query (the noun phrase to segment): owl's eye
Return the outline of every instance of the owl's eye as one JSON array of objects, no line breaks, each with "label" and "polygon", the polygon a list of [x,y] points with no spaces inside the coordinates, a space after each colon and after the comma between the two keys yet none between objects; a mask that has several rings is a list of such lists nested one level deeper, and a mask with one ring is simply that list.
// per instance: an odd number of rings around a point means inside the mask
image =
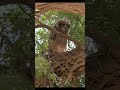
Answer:
[{"label": "owl's eye", "polygon": [[70,27],[69,23],[68,26],[69,27]]},{"label": "owl's eye", "polygon": [[62,24],[62,26],[70,27],[70,25],[68,24]]}]

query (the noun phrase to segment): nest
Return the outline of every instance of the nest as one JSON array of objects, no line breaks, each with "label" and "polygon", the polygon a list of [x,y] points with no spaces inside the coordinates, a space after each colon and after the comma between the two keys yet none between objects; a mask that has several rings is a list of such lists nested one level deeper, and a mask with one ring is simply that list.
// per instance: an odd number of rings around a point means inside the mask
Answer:
[{"label": "nest", "polygon": [[82,51],[79,49],[74,49],[74,50],[62,53],[52,53],[50,54],[49,59],[51,63],[52,68],[56,75],[60,77],[65,77],[69,79],[70,80],[74,78],[75,77],[77,77],[81,75],[84,75],[85,71],[85,55],[84,51]]},{"label": "nest", "polygon": [[[84,50],[79,49],[75,48],[77,49],[73,49],[73,50],[61,53],[49,53],[49,55],[48,59],[50,63],[52,69],[57,76],[60,81],[61,79],[64,80],[63,83],[65,83],[65,78],[66,79],[72,81],[74,80],[74,82],[77,77],[77,80],[80,75],[85,75],[85,55]],[[42,83],[40,79],[40,82],[38,79],[35,83],[35,86],[38,87],[43,87],[50,86],[50,83],[47,85],[44,84],[43,86],[43,82]],[[48,81],[50,79],[46,78],[46,80],[44,77],[42,81],[47,81],[46,84]],[[63,86],[64,88],[64,85]]]}]

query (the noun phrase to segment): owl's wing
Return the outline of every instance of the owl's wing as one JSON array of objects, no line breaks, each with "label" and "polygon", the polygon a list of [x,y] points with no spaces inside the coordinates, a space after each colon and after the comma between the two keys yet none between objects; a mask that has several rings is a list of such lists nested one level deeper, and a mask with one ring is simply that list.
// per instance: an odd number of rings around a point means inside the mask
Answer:
[{"label": "owl's wing", "polygon": [[56,36],[57,35],[51,32],[50,33],[49,39],[52,40],[54,40]]}]

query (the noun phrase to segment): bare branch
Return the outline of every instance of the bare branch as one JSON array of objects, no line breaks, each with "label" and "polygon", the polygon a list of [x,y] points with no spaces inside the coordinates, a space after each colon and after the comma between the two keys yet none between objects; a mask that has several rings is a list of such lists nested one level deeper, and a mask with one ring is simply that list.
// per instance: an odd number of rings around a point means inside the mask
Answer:
[{"label": "bare branch", "polygon": [[20,9],[27,15],[31,18],[34,18],[32,16],[25,11],[21,5],[17,4]]}]

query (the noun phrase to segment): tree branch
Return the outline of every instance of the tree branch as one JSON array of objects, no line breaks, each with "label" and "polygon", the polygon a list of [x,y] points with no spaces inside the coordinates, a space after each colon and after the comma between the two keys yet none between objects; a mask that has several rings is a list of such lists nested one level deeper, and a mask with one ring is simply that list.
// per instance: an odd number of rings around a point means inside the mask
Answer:
[{"label": "tree branch", "polygon": [[41,11],[38,13],[42,14],[50,10],[55,11],[65,11],[65,12],[78,14],[82,16],[86,15],[85,14],[85,3],[84,2],[82,3],[35,3],[35,8]]},{"label": "tree branch", "polygon": [[35,28],[40,28],[41,27],[46,28],[52,32],[53,33],[61,35],[61,37],[63,37],[69,40],[74,42],[75,43],[77,48],[81,48],[83,51],[84,48],[79,41],[75,39],[70,36],[64,34],[54,29],[54,28],[44,24],[42,22],[38,21],[36,21],[40,24],[39,25],[35,25]]}]

